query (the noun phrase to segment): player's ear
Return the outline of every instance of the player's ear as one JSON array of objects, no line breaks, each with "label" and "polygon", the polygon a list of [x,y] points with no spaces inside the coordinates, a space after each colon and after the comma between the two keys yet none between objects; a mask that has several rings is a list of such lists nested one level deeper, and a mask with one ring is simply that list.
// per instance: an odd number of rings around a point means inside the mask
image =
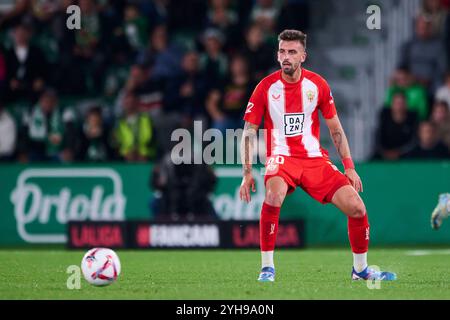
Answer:
[{"label": "player's ear", "polygon": [[279,57],[281,56],[278,54],[278,51],[276,54],[276,61],[280,63],[282,63],[282,62]]},{"label": "player's ear", "polygon": [[302,61],[300,62],[304,63],[306,61],[307,55],[306,51],[305,51],[302,56]]}]

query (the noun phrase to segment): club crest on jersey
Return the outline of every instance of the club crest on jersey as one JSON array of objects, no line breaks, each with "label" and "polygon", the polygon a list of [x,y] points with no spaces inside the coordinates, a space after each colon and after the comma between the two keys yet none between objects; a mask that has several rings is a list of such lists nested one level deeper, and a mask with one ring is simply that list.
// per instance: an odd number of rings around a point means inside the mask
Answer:
[{"label": "club crest on jersey", "polygon": [[312,103],[315,97],[315,92],[311,90],[307,90],[309,91],[306,91],[306,95],[310,103]]},{"label": "club crest on jersey", "polygon": [[292,113],[288,114],[284,114],[284,121],[285,135],[288,136],[297,136],[303,134],[303,125],[305,116],[304,113]]}]

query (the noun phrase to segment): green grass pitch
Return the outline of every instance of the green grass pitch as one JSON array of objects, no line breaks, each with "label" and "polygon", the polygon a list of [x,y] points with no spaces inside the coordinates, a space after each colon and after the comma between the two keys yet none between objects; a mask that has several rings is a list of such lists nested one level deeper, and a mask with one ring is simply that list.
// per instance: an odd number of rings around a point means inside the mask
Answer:
[{"label": "green grass pitch", "polygon": [[122,272],[117,282],[107,287],[92,287],[82,277],[80,289],[69,290],[66,285],[69,275],[66,271],[69,265],[79,265],[84,251],[49,250],[0,250],[0,299],[201,299],[400,299],[450,299],[450,254],[448,250],[436,249],[427,251],[421,256],[419,251],[413,256],[408,249],[370,249],[369,254],[369,263],[398,274],[398,281],[381,283],[381,289],[369,289],[364,281],[350,281],[352,257],[349,249],[338,248],[332,249],[280,250],[275,252],[277,274],[276,283],[260,283],[256,281],[260,265],[260,253],[256,250],[241,250],[137,251],[117,250],[122,266]]}]

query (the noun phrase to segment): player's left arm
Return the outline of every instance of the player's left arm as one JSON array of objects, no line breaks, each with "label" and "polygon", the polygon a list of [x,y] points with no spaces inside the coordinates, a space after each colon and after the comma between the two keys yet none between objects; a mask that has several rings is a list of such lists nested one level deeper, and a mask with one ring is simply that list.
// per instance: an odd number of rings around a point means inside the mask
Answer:
[{"label": "player's left arm", "polygon": [[332,118],[326,119],[325,120],[328,127],[334,144],[339,155],[344,165],[346,175],[357,192],[362,192],[363,188],[361,180],[354,167],[353,161],[352,161],[350,149],[348,141],[340,121],[336,113]]}]

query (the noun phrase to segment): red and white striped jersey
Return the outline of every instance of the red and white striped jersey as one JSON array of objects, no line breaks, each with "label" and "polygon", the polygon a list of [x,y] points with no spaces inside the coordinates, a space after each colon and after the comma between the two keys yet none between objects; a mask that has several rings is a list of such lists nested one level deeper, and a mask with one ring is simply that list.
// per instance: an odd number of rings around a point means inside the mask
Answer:
[{"label": "red and white striped jersey", "polygon": [[320,146],[320,128],[318,111],[320,110],[324,118],[329,119],[336,115],[336,109],[330,89],[326,81],[318,74],[302,68],[301,79],[295,83],[286,82],[281,75],[281,70],[273,73],[262,80],[256,87],[250,99],[245,112],[244,120],[254,124],[259,125],[264,115],[264,127],[266,131],[266,147],[267,157],[274,155],[282,155],[300,158],[328,157],[328,152]]}]

